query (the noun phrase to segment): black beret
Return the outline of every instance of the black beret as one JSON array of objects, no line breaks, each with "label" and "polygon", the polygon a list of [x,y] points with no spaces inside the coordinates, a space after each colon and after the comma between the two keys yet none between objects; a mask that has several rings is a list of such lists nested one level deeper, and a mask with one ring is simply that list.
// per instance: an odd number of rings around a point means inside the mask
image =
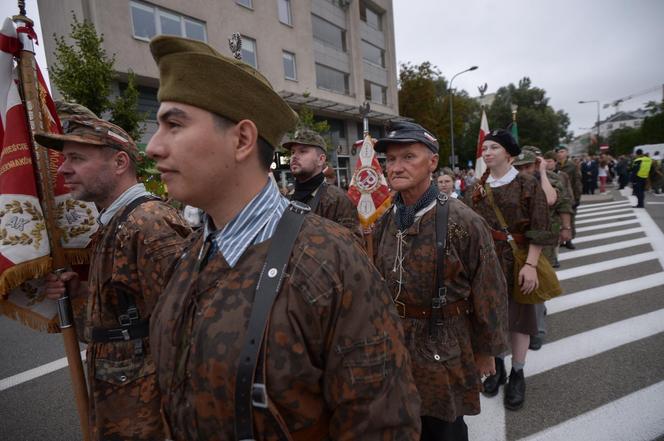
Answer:
[{"label": "black beret", "polygon": [[439,150],[439,145],[437,140],[432,133],[417,123],[401,121],[391,123],[387,130],[387,136],[378,140],[374,147],[375,151],[383,154],[386,150],[388,145],[393,144],[406,144],[421,143],[428,147],[433,153],[438,154]]},{"label": "black beret", "polygon": [[506,130],[502,129],[497,129],[492,131],[484,138],[484,142],[489,141],[493,141],[501,145],[513,157],[518,155],[522,152],[517,143],[511,134],[511,133]]}]

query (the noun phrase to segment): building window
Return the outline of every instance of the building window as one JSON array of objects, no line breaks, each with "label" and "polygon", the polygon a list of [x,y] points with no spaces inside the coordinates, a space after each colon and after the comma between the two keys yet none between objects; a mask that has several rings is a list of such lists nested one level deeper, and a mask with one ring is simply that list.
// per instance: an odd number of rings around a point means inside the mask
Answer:
[{"label": "building window", "polygon": [[296,65],[295,54],[283,50],[283,56],[284,76],[286,79],[293,80],[297,80],[297,74]]},{"label": "building window", "polygon": [[181,36],[207,42],[205,25],[204,23],[148,4],[135,1],[131,1],[130,5],[133,30],[133,34],[136,39],[149,40],[157,35],[170,35]]},{"label": "building window", "polygon": [[290,0],[277,0],[278,4],[278,13],[280,22],[287,25],[292,26],[291,4]]},{"label": "building window", "polygon": [[348,74],[326,66],[317,63],[315,64],[316,72],[316,84],[318,88],[349,95],[349,76]]},{"label": "building window", "polygon": [[252,66],[257,69],[257,59],[256,40],[242,35],[241,52],[242,60],[246,63]]},{"label": "building window", "polygon": [[317,122],[327,122],[330,130],[323,135],[328,136],[330,140],[333,145],[331,147],[336,147],[341,141],[346,139],[346,128],[345,121],[340,119],[322,117],[318,116],[314,116],[314,120]]},{"label": "building window", "polygon": [[[146,119],[150,121],[156,121],[156,116],[159,108],[159,104],[157,96],[158,89],[139,85],[136,86],[138,93],[137,111],[142,114],[146,114]],[[123,94],[127,87],[127,83],[119,83],[119,91]]]},{"label": "building window", "polygon": [[339,178],[338,186],[347,191],[351,176],[350,171],[350,158],[346,156],[338,156],[338,165],[337,170]]},{"label": "building window", "polygon": [[378,31],[382,31],[382,13],[368,5],[363,1],[359,1],[360,12],[360,16],[361,20],[365,22],[368,26]]},{"label": "building window", "polygon": [[612,129],[613,128],[613,124],[608,124],[607,127],[608,129]]},{"label": "building window", "polygon": [[253,7],[252,0],[236,0],[236,3],[247,8],[252,9],[253,9]]},{"label": "building window", "polygon": [[383,67],[385,67],[385,51],[378,47],[363,40],[362,41],[362,53],[363,59],[373,64]]},{"label": "building window", "polygon": [[342,52],[346,52],[346,34],[345,30],[315,15],[312,15],[312,21],[313,35],[315,39]]},{"label": "building window", "polygon": [[388,103],[386,98],[387,92],[387,88],[383,86],[373,83],[369,81],[365,80],[364,82],[365,92],[365,99],[372,102],[385,105]]},{"label": "building window", "polygon": [[[385,137],[385,128],[381,125],[369,124],[369,132],[372,138],[379,139]],[[357,128],[358,138],[362,139],[364,135],[363,130],[363,123],[361,122],[357,124]]]}]

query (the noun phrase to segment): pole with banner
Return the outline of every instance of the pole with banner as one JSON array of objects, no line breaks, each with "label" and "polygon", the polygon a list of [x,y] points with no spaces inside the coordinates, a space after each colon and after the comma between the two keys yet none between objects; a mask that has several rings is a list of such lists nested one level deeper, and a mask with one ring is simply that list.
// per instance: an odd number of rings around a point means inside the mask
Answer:
[{"label": "pole with banner", "polygon": [[[96,226],[93,210],[85,204],[67,198],[57,177],[57,169],[62,160],[60,155],[36,144],[34,137],[35,132],[60,132],[60,126],[54,106],[35,60],[36,35],[33,29],[33,21],[26,16],[25,1],[18,1],[19,14],[13,17],[16,30],[8,19],[3,26],[3,37],[13,42],[18,63],[18,94],[10,93],[4,118],[2,161],[0,180],[0,189],[3,205],[1,234],[10,238],[19,237],[16,241],[3,241],[2,256],[4,266],[2,276],[2,312],[36,328],[54,331],[50,325],[42,326],[36,325],[41,317],[48,319],[48,304],[42,296],[23,302],[20,297],[29,290],[24,283],[42,276],[51,270],[56,273],[61,272],[72,262],[81,263],[82,257],[72,258],[76,254],[64,249],[63,242],[77,242],[73,236],[84,236],[86,245]],[[69,297],[66,292],[57,302],[58,328],[62,332],[83,438],[89,440],[88,419],[88,395],[77,336]],[[19,224],[27,238],[9,235]],[[37,191],[15,191],[20,185]],[[74,230],[61,223],[65,223],[76,224]],[[9,86],[11,92],[14,79],[12,74]],[[18,117],[18,110],[23,110],[23,118]],[[27,258],[33,250],[35,258]],[[12,159],[9,153],[21,156]],[[31,196],[38,196],[38,200],[33,202]],[[30,216],[21,218],[27,211]],[[15,36],[8,35],[13,31]]]},{"label": "pole with banner", "polygon": [[373,140],[369,132],[369,123],[368,116],[370,112],[370,104],[366,102],[359,108],[363,121],[363,128],[364,134],[356,165],[355,171],[352,176],[348,192],[349,197],[357,207],[359,220],[362,227],[367,251],[369,258],[373,260],[373,244],[372,227],[375,222],[391,205],[391,198],[387,182],[375,154]]}]

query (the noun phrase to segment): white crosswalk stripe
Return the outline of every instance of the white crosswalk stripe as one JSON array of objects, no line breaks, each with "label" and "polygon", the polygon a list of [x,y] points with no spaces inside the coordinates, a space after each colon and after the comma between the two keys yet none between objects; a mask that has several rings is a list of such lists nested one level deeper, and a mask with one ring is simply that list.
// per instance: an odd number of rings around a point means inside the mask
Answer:
[{"label": "white crosswalk stripe", "polygon": [[[534,390],[527,388],[525,407],[517,412],[505,411],[502,401],[503,391],[495,398],[482,397],[482,414],[467,418],[470,439],[482,441],[523,440],[568,440],[572,441],[609,440],[651,440],[664,435],[664,369],[650,380],[629,382],[630,378],[642,376],[633,366],[624,366],[624,372],[616,371],[614,382],[626,383],[624,394],[609,399],[600,380],[607,370],[603,360],[625,352],[629,357],[644,363],[651,358],[664,363],[664,345],[658,345],[646,353],[640,349],[643,341],[664,338],[664,235],[645,210],[632,210],[633,200],[622,200],[578,207],[576,250],[561,250],[559,257],[561,268],[556,272],[567,292],[547,303],[548,323],[556,323],[556,329],[550,329],[542,349],[538,351],[529,351],[525,369],[527,384],[535,383]],[[550,406],[549,398],[560,393],[568,395],[570,400],[565,411],[541,412]],[[582,393],[583,387],[575,387],[575,381],[597,381],[597,392]],[[559,378],[577,365],[591,368],[594,372],[578,372],[578,378]],[[565,384],[568,390],[537,391],[550,384]],[[589,402],[577,413],[572,412],[578,401]],[[547,423],[542,423],[542,415],[552,415]],[[506,358],[506,365],[509,372],[510,357]]]}]

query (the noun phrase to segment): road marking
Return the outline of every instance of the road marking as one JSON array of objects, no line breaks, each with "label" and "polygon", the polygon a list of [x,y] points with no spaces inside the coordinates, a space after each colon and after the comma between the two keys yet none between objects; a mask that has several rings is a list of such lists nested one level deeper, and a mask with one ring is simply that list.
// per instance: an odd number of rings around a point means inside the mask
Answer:
[{"label": "road marking", "polygon": [[573,362],[579,361],[653,335],[664,332],[664,308],[655,311],[620,321],[588,331],[548,343],[544,346],[545,350],[534,352],[529,350],[525,372],[526,376],[533,376]]},{"label": "road marking", "polygon": [[636,219],[634,213],[629,213],[621,214],[613,216],[602,216],[601,218],[587,219],[579,221],[575,221],[576,226],[593,223],[607,220],[624,218],[629,217],[632,219]]},{"label": "road marking", "polygon": [[645,202],[647,206],[648,205],[664,205],[664,202]]},{"label": "road marking", "polygon": [[664,234],[657,224],[654,221],[647,211],[643,210],[637,210],[635,213],[642,227],[646,234],[651,240],[652,246],[657,253],[662,267],[664,267]]},{"label": "road marking", "polygon": [[662,285],[664,290],[664,272],[660,272],[645,276],[622,281],[585,290],[575,292],[560,296],[546,302],[547,314],[550,315],[572,309],[630,294]]},{"label": "road marking", "polygon": [[557,272],[557,276],[560,281],[591,274],[596,274],[600,272],[651,260],[655,260],[659,258],[659,254],[654,251],[647,252],[623,257],[580,266],[563,270]]},{"label": "road marking", "polygon": [[526,441],[592,440],[615,441],[640,439],[645,440],[654,439],[660,436],[664,425],[664,381],[650,386],[611,402],[559,424],[558,424],[521,440]]},{"label": "road marking", "polygon": [[595,208],[602,207],[616,206],[623,205],[630,202],[627,200],[621,200],[619,201],[609,202],[605,203],[601,203],[593,204],[594,203],[580,205],[578,208],[579,211],[583,211],[589,209]]},{"label": "road marking", "polygon": [[[44,375],[54,372],[68,366],[67,358],[65,357],[20,373],[0,380],[0,392],[10,388],[32,380]],[[85,359],[85,351],[81,351],[81,355],[83,362]]]},{"label": "road marking", "polygon": [[650,239],[647,237],[641,237],[643,238],[638,238],[614,243],[598,246],[578,250],[570,251],[566,251],[559,254],[558,260],[561,261],[603,253],[636,246],[650,243]]},{"label": "road marking", "polygon": [[592,212],[611,210],[614,210],[619,208],[623,208],[630,205],[630,201],[621,201],[621,202],[613,204],[609,206],[594,206],[587,208],[578,207],[578,213],[585,214]]},{"label": "road marking", "polygon": [[642,227],[634,228],[622,230],[614,232],[610,232],[593,235],[579,237],[574,239],[573,242],[576,244],[611,238],[617,239],[619,237],[636,233],[643,233],[644,231]]},{"label": "road marking", "polygon": [[610,214],[612,215],[633,213],[633,207],[629,206],[618,210],[610,210],[594,212],[583,214],[577,214],[574,219],[584,219],[597,217]]},{"label": "road marking", "polygon": [[631,220],[617,221],[604,223],[604,224],[588,226],[584,227],[576,228],[576,233],[596,230],[634,224],[639,222],[636,218]]}]

